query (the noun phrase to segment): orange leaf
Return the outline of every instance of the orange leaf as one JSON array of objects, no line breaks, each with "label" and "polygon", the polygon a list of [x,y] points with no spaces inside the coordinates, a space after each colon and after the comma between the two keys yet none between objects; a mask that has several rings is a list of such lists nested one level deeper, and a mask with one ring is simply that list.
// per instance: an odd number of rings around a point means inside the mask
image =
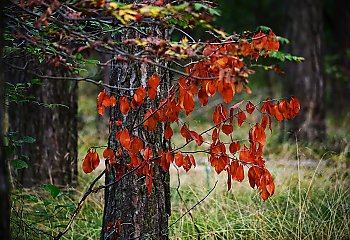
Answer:
[{"label": "orange leaf", "polygon": [[190,131],[187,126],[186,123],[182,126],[181,130],[181,134],[186,140],[186,142],[190,141],[192,138],[190,132]]},{"label": "orange leaf", "polygon": [[134,95],[131,103],[131,107],[134,108],[143,104],[144,102],[144,101],[146,94],[146,89],[142,86],[140,86],[136,91]]},{"label": "orange leaf", "polygon": [[194,131],[190,131],[190,135],[193,140],[195,140],[198,145],[198,146],[202,146],[201,145],[203,142],[203,137]]},{"label": "orange leaf", "polygon": [[154,74],[149,78],[148,83],[148,96],[151,100],[155,100],[158,86],[159,86],[160,80],[159,76],[155,74]]},{"label": "orange leaf", "polygon": [[125,115],[129,112],[130,108],[127,98],[128,97],[122,96],[119,98],[120,110],[124,115]]},{"label": "orange leaf", "polygon": [[106,159],[109,158],[109,162],[111,165],[115,165],[116,164],[115,155],[112,149],[108,148],[106,148],[103,153],[103,157]]},{"label": "orange leaf", "polygon": [[116,98],[113,96],[111,96],[109,100],[110,105],[108,106],[114,107],[116,104]]},{"label": "orange leaf", "polygon": [[144,142],[139,137],[135,136],[134,135],[131,139],[130,143],[130,147],[129,151],[134,154],[136,154],[140,152],[144,147]]},{"label": "orange leaf", "polygon": [[265,129],[269,121],[267,116],[265,114],[262,118],[261,122],[261,126]]},{"label": "orange leaf", "polygon": [[238,165],[238,166],[236,170],[236,174],[234,178],[234,180],[238,181],[239,182],[243,181],[244,177],[244,172],[243,165],[239,164]]},{"label": "orange leaf", "polygon": [[245,121],[246,117],[245,113],[242,111],[240,111],[237,115],[238,122],[238,126],[241,126],[244,121]]},{"label": "orange leaf", "polygon": [[233,132],[233,128],[232,124],[224,124],[222,127],[222,131],[227,135],[231,134]]},{"label": "orange leaf", "polygon": [[172,137],[173,133],[172,128],[171,129],[170,125],[167,125],[165,129],[164,136],[166,140],[168,140]]},{"label": "orange leaf", "polygon": [[189,155],[189,156],[191,164],[195,167],[196,167],[196,162],[192,154]]},{"label": "orange leaf", "polygon": [[153,152],[152,150],[148,145],[144,151],[144,154],[143,155],[146,162],[149,162],[151,158],[152,160],[153,156]]},{"label": "orange leaf", "polygon": [[201,102],[202,106],[206,106],[208,102],[208,96],[206,92],[204,87],[202,86],[200,90],[199,89],[198,98],[200,102]]},{"label": "orange leaf", "polygon": [[179,153],[176,153],[175,158],[175,162],[176,166],[180,167],[183,166],[183,156],[181,152],[177,152]]},{"label": "orange leaf", "polygon": [[188,172],[190,169],[192,165],[190,159],[190,158],[187,154],[186,156],[183,160],[183,167],[186,172]]},{"label": "orange leaf", "polygon": [[253,113],[253,112],[255,108],[253,103],[249,101],[246,105],[246,110],[249,114]]},{"label": "orange leaf", "polygon": [[185,110],[186,110],[186,115],[190,115],[191,113],[194,109],[195,105],[192,94],[188,93],[187,92],[184,96],[184,101],[183,105]]},{"label": "orange leaf", "polygon": [[130,137],[128,129],[126,129],[121,131],[120,130],[119,138],[120,142],[124,149],[129,150],[130,148]]},{"label": "orange leaf", "polygon": [[82,168],[85,173],[90,173],[98,167],[100,161],[99,157],[97,153],[94,149],[92,150],[89,149],[86,156],[85,156],[84,160],[82,164]]},{"label": "orange leaf", "polygon": [[236,142],[232,142],[229,147],[229,149],[232,155],[233,154],[234,154],[240,150],[240,142],[238,141]]},{"label": "orange leaf", "polygon": [[158,120],[157,119],[157,113],[154,113],[154,109],[149,109],[144,116],[144,127],[149,131],[154,131],[156,128]]}]

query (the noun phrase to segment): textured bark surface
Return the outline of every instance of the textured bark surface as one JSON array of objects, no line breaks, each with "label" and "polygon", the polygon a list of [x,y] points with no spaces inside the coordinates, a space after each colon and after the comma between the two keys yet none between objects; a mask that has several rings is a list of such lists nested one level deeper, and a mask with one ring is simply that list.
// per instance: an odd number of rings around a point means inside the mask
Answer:
[{"label": "textured bark surface", "polygon": [[[4,155],[4,141],[3,143],[4,137],[4,124],[5,104],[4,99],[5,101],[4,82],[4,71],[2,59],[1,58],[0,65],[0,210],[1,214],[0,219],[0,239],[5,240],[10,239],[10,216],[9,193],[9,186],[7,170],[8,169],[7,162]],[[4,45],[3,37],[4,21],[3,11],[2,13],[3,6],[3,2],[0,2],[0,51],[1,53]]]},{"label": "textured bark surface", "polygon": [[291,49],[288,50],[294,55],[305,57],[304,63],[290,63],[287,68],[288,83],[285,85],[289,86],[289,93],[296,95],[300,101],[302,109],[297,117],[291,123],[291,130],[299,135],[300,139],[306,141],[321,141],[325,139],[325,117],[324,94],[325,89],[324,82],[324,77],[322,65],[322,10],[321,1],[317,0],[289,0],[288,15],[289,16],[287,37],[291,42]]},{"label": "textured bark surface", "polygon": [[[43,79],[43,86],[34,86],[30,88],[29,95],[34,96],[39,103],[52,104],[65,104],[67,107],[62,106],[51,108],[36,103],[12,104],[9,108],[9,121],[10,131],[17,131],[20,136],[30,136],[36,139],[36,142],[32,144],[24,144],[21,150],[22,154],[26,155],[30,158],[27,169],[22,169],[16,174],[16,178],[21,185],[28,187],[50,183],[58,185],[75,185],[77,176],[77,85],[75,81],[49,80]],[[17,70],[7,72],[7,81],[14,82],[27,82],[31,80],[31,75]],[[43,69],[43,75],[52,75],[54,71],[47,66]],[[19,67],[25,64],[18,63]]]},{"label": "textured bark surface", "polygon": [[[156,167],[154,169],[152,193],[148,193],[145,183],[145,178],[134,173],[129,175],[119,183],[106,189],[105,194],[105,205],[101,239],[168,239],[168,233],[167,229],[170,212],[170,194],[169,175],[160,168]],[[111,71],[111,76],[110,85],[131,89],[128,91],[123,91],[118,93],[132,97],[136,88],[142,85],[146,87],[148,78],[156,72],[161,79],[160,88],[160,94],[166,97],[170,84],[170,76],[168,72],[150,66],[145,64],[140,64],[133,62],[126,63],[113,63]],[[110,111],[112,124],[111,132],[109,141],[109,145],[112,149],[119,144],[115,139],[115,133],[119,130],[113,122],[117,119],[123,119],[123,126],[131,131],[132,127],[142,122],[144,114],[149,107],[156,107],[159,103],[157,98],[156,103],[146,100],[144,104],[138,108],[131,110],[126,117],[120,112],[118,105]],[[164,125],[158,124],[157,129],[153,132],[145,131],[142,126],[132,132],[144,140],[152,149],[155,155],[158,149],[164,150],[169,148],[170,143],[163,138]],[[148,34],[152,34],[162,38],[166,37],[165,32],[157,28],[152,28],[147,31]],[[106,176],[106,184],[115,181],[117,172],[113,168]],[[127,37],[139,37],[129,32],[125,32],[119,37],[119,41]],[[121,222],[122,232],[118,231],[117,221]],[[125,158],[121,160],[121,164],[128,163],[129,159]],[[136,49],[124,49],[132,53]],[[119,94],[115,97],[119,99]]]}]

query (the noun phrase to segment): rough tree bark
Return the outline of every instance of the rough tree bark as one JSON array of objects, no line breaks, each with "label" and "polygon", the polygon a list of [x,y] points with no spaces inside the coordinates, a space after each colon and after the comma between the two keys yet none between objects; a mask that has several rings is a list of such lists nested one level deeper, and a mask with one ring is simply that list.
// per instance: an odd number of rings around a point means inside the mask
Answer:
[{"label": "rough tree bark", "polygon": [[[51,108],[35,103],[28,103],[12,104],[9,108],[9,121],[10,131],[17,131],[20,136],[30,136],[36,139],[35,144],[24,144],[21,151],[30,158],[27,169],[23,169],[19,171],[16,177],[18,181],[22,186],[27,187],[50,183],[63,186],[76,184],[77,174],[77,82],[71,81],[44,79],[42,86],[32,86],[27,94],[34,97],[39,103],[54,104],[63,104],[68,107],[60,106]],[[7,81],[16,82],[27,82],[32,79],[29,73],[16,70],[8,71],[7,77]],[[44,75],[62,74],[58,69],[54,69],[48,66],[41,66]],[[22,67],[25,64],[17,64]]]},{"label": "rough tree bark", "polygon": [[[5,100],[4,77],[3,59],[1,57],[0,62],[0,210],[1,214],[0,219],[0,239],[6,240],[10,238],[10,213],[9,192],[9,188],[8,175],[7,171],[8,167],[4,152],[4,126]],[[3,34],[4,24],[4,18],[2,8],[3,10],[3,0],[0,3],[0,52],[1,54],[4,44]]]},{"label": "rough tree bark", "polygon": [[290,63],[287,67],[286,75],[288,80],[287,87],[290,94],[294,94],[300,101],[302,108],[298,116],[291,123],[291,131],[297,133],[300,139],[306,141],[321,141],[325,139],[326,132],[325,121],[325,111],[324,98],[325,84],[322,63],[322,8],[321,1],[317,0],[292,0],[288,1],[289,7],[287,8],[288,16],[287,38],[291,41],[291,49],[288,50],[294,55],[305,57],[304,63]]},{"label": "rough tree bark", "polygon": [[[168,239],[168,233],[167,229],[170,212],[170,197],[169,174],[163,171],[161,168],[155,167],[154,171],[152,192],[148,193],[145,183],[144,177],[140,177],[136,174],[130,174],[119,183],[106,189],[105,194],[105,205],[101,238],[104,239]],[[147,87],[147,81],[150,76],[155,73],[161,78],[160,89],[160,95],[166,96],[171,83],[171,78],[169,72],[143,64],[132,62],[126,63],[113,63],[111,71],[110,85],[131,89],[128,91],[124,91],[120,94],[132,97],[134,93],[134,89],[142,85]],[[119,144],[115,139],[116,132],[120,129],[114,124],[117,119],[123,119],[123,125],[131,131],[132,128],[142,122],[145,111],[151,107],[155,107],[159,104],[146,100],[144,105],[130,111],[126,117],[119,111],[119,105],[112,109],[110,113],[111,122],[109,145],[112,149]],[[164,126],[158,125],[157,129],[153,132],[148,132],[141,127],[132,132],[145,140],[156,155],[157,149],[168,149],[170,143],[163,138],[163,132]],[[157,27],[152,27],[147,30],[148,34],[162,38],[166,38],[167,36],[165,31]],[[116,180],[116,171],[113,169],[106,174],[106,185]],[[126,38],[139,37],[133,33],[126,31],[116,39],[120,41]],[[128,163],[129,159],[122,159],[121,164]],[[118,223],[120,221],[122,228],[120,233],[118,229]],[[132,54],[136,49],[127,49]]]}]

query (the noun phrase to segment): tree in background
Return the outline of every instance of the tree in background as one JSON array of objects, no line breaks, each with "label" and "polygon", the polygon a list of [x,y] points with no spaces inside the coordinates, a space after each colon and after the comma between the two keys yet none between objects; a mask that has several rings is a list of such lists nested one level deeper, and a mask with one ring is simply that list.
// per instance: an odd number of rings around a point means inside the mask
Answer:
[{"label": "tree in background", "polygon": [[[10,239],[10,215],[9,190],[8,167],[7,160],[5,156],[4,145],[4,136],[5,128],[4,124],[5,112],[5,88],[3,60],[1,56],[0,61],[0,210],[1,214],[0,219],[0,239],[6,240]],[[4,45],[3,31],[5,25],[4,21],[3,8],[3,2],[0,2],[0,52],[2,52]]]},{"label": "tree in background", "polygon": [[[16,53],[17,44],[24,44],[24,49],[40,61],[78,73],[87,61],[82,53],[92,50],[112,56],[110,60],[98,64],[103,66],[110,65],[112,72],[109,84],[87,78],[71,77],[70,80],[90,82],[102,87],[97,99],[97,111],[101,115],[108,111],[110,116],[108,146],[93,146],[89,148],[82,164],[84,173],[92,173],[101,162],[97,149],[102,148],[106,168],[94,179],[79,203],[66,228],[55,238],[60,239],[69,229],[87,197],[92,193],[105,189],[105,207],[102,239],[131,238],[168,239],[167,219],[170,212],[169,199],[169,168],[171,164],[186,171],[196,167],[196,156],[204,153],[208,155],[209,162],[217,174],[227,173],[227,186],[230,191],[232,181],[241,182],[247,174],[251,188],[258,188],[261,199],[265,200],[274,194],[274,185],[272,176],[266,168],[263,153],[268,129],[272,130],[272,119],[279,121],[295,118],[300,108],[297,97],[286,99],[267,99],[255,104],[249,101],[233,102],[234,96],[243,91],[251,93],[247,78],[254,73],[252,65],[274,70],[274,66],[261,65],[261,60],[270,57],[279,59],[286,56],[278,51],[281,38],[276,36],[271,29],[264,27],[252,32],[228,34],[214,27],[211,23],[212,18],[220,13],[209,3],[190,3],[186,2],[167,4],[162,1],[133,2],[128,4],[118,2],[88,1],[61,3],[55,0],[50,4],[40,2],[12,3],[7,12],[11,20],[8,27],[12,33],[8,51],[12,54]],[[196,107],[196,98],[202,108],[207,107],[215,94],[221,95],[222,102],[214,107],[212,116],[213,126],[199,133],[188,118]],[[206,31],[208,41],[195,40],[185,29],[199,28]],[[247,139],[237,139],[233,128],[247,127]],[[178,129],[184,141],[180,146],[172,143],[173,130]],[[95,184],[106,174],[106,183],[95,188]],[[55,79],[63,76],[53,77],[37,74],[42,79]],[[172,37],[175,31],[180,35],[180,40]],[[289,55],[287,59],[301,60]],[[176,74],[174,82],[170,74]],[[245,175],[244,167],[248,169]]]},{"label": "tree in background", "polygon": [[306,1],[298,0],[289,1],[289,7],[287,8],[288,16],[288,23],[287,38],[291,40],[290,50],[295,55],[304,57],[305,61],[303,64],[289,64],[286,70],[288,78],[286,84],[289,88],[288,91],[296,94],[300,101],[303,107],[300,114],[292,124],[292,131],[298,134],[299,138],[306,141],[323,141],[326,135],[325,114],[325,105],[324,101],[325,87],[322,58],[322,34],[323,30],[322,11],[322,3],[317,0],[308,0]]},{"label": "tree in background", "polygon": [[[77,176],[77,82],[59,80],[68,76],[67,71],[58,69],[45,64],[36,65],[26,69],[27,63],[33,60],[22,56],[26,61],[16,59],[10,65],[6,74],[6,80],[14,85],[19,84],[31,84],[26,94],[32,98],[29,102],[18,102],[12,101],[8,109],[9,115],[9,130],[16,133],[20,136],[29,136],[35,139],[35,144],[23,144],[20,149],[21,154],[28,156],[28,167],[19,170],[16,176],[19,183],[25,187],[37,186],[40,184],[46,184],[50,183],[64,186],[76,184]],[[38,78],[32,73],[37,73],[42,75],[42,79],[39,84],[32,84],[32,80]],[[11,66],[21,68],[22,70],[14,68],[11,71]],[[53,79],[50,79],[51,76],[57,76]]]}]

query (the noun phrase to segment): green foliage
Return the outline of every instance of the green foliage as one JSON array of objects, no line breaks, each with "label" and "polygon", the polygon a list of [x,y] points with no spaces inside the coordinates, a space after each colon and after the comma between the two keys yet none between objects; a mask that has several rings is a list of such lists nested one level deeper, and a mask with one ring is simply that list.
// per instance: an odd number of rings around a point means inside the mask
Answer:
[{"label": "green foliage", "polygon": [[57,186],[50,184],[46,185],[42,185],[40,188],[44,190],[49,192],[53,198],[57,198],[59,196],[63,194]]}]

